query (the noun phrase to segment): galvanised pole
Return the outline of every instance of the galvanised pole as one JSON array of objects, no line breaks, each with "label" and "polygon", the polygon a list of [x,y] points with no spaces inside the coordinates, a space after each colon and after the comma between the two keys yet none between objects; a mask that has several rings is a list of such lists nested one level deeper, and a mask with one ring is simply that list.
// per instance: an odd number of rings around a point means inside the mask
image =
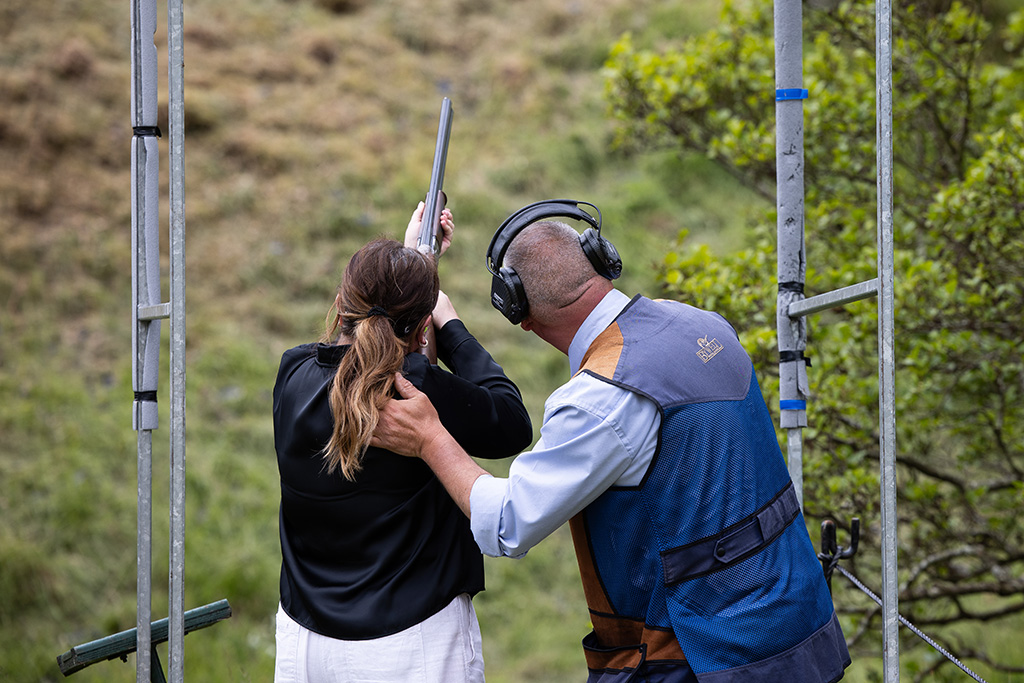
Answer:
[{"label": "galvanised pole", "polygon": [[787,449],[789,469],[801,506],[803,502],[802,449],[802,428],[807,425],[806,400],[809,393],[806,369],[803,352],[806,347],[806,320],[802,317],[793,318],[789,314],[790,304],[802,300],[806,269],[804,238],[804,181],[803,100],[808,92],[802,88],[802,0],[776,0],[774,6],[776,100],[777,228],[777,274],[778,278],[777,319],[778,346],[780,354],[780,426],[787,431]]},{"label": "galvanised pole", "polygon": [[181,683],[184,678],[184,560],[185,538],[185,225],[184,176],[184,39],[183,0],[168,0],[168,54],[170,169],[169,187],[170,303],[170,389],[171,395],[170,418],[170,487],[169,672],[171,683]]},{"label": "galvanised pole", "polygon": [[153,38],[156,28],[156,0],[131,0],[131,117],[133,132],[131,147],[132,191],[132,250],[133,362],[132,371],[134,395],[132,425],[137,432],[138,492],[137,525],[137,682],[148,683],[151,677],[151,569],[152,547],[152,432],[158,425],[156,394],[159,371],[160,327],[160,296],[158,218],[159,196],[158,188],[159,156],[157,141],[157,57]]},{"label": "galvanised pole", "polygon": [[897,549],[897,511],[895,465],[895,434],[894,283],[893,175],[892,72],[892,42],[891,5],[889,0],[876,0],[876,108],[877,130],[877,232],[879,292],[878,301],[878,326],[881,514],[882,536],[883,664],[885,683],[897,683],[899,679],[899,635]]}]

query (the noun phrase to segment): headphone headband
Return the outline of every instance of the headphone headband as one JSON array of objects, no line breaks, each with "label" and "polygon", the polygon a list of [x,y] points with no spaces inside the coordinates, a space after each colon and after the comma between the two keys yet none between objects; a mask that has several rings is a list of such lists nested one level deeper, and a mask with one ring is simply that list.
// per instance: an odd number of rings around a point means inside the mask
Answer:
[{"label": "headphone headband", "polygon": [[[593,227],[600,234],[602,220],[600,210],[592,203],[568,199],[555,199],[536,202],[528,205],[511,214],[499,227],[492,238],[486,253],[486,265],[489,272],[496,276],[500,268],[506,251],[516,236],[530,225],[545,218],[566,217],[584,221]],[[593,215],[582,209],[579,205],[585,205],[593,208],[597,215],[596,220]]]}]

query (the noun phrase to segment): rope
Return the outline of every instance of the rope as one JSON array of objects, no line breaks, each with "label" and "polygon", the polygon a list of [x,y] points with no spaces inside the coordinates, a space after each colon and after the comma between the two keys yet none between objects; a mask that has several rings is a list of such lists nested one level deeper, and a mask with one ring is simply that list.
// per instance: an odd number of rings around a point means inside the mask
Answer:
[{"label": "rope", "polygon": [[[951,654],[901,615],[897,614],[899,621],[905,626],[943,655],[976,681],[983,683],[988,683],[967,667]],[[842,574],[880,606],[882,606],[882,600],[854,576],[844,568],[838,565],[838,555],[830,564],[830,569],[838,570]]]}]

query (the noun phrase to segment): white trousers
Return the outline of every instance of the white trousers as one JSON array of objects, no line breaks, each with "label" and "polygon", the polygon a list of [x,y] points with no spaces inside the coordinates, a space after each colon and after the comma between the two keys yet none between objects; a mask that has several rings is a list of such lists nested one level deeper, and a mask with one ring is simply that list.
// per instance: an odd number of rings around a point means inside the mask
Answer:
[{"label": "white trousers", "polygon": [[339,640],[315,633],[295,622],[279,607],[276,619],[276,656],[275,683],[484,683],[484,669],[480,629],[470,596],[461,594],[439,612],[420,623],[393,635],[369,640]]}]

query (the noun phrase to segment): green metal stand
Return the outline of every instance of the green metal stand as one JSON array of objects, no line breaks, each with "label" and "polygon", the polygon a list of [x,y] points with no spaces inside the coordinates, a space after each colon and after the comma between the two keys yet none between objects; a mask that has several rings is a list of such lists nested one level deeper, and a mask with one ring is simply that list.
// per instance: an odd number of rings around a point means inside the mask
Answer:
[{"label": "green metal stand", "polygon": [[[68,676],[98,662],[119,658],[126,662],[129,654],[137,650],[137,628],[127,630],[74,647],[56,658],[63,676]],[[232,612],[229,602],[225,599],[185,612],[184,617],[184,634],[208,627],[231,616]],[[156,644],[168,641],[169,620],[165,618],[151,623],[151,650],[152,666],[150,676],[151,683],[167,683],[156,652]]]}]

